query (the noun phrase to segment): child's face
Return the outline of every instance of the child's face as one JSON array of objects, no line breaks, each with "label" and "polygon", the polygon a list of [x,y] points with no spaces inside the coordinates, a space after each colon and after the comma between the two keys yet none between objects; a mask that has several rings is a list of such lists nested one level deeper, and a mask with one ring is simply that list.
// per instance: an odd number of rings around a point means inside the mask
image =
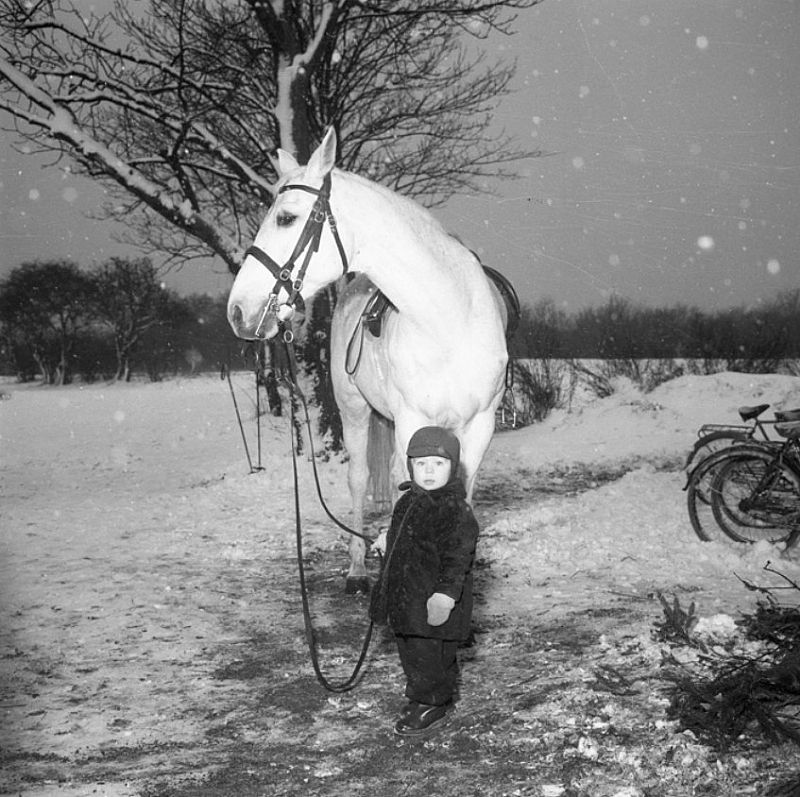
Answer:
[{"label": "child's face", "polygon": [[450,478],[451,466],[451,461],[445,457],[435,456],[426,456],[411,458],[411,464],[413,479],[415,483],[426,490],[434,490],[446,485]]}]

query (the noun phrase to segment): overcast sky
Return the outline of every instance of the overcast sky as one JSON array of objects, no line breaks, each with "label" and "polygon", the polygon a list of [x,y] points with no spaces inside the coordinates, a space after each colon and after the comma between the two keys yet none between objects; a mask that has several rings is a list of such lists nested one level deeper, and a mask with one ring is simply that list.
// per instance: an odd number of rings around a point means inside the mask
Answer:
[{"label": "overcast sky", "polygon": [[[519,16],[517,36],[491,44],[519,62],[514,94],[499,109],[497,120],[525,146],[539,147],[555,155],[519,164],[520,180],[496,186],[497,196],[459,197],[436,213],[447,227],[513,280],[525,304],[549,297],[568,310],[603,302],[614,294],[648,306],[686,304],[711,309],[770,301],[780,291],[800,287],[800,54],[800,4],[791,0],[548,0]],[[103,199],[99,187],[35,160],[14,155],[7,136],[1,140],[0,277],[25,260],[66,256],[85,266],[126,251],[113,242],[109,225],[84,218]],[[166,283],[182,291],[225,292],[231,281],[219,263],[167,276]]]}]

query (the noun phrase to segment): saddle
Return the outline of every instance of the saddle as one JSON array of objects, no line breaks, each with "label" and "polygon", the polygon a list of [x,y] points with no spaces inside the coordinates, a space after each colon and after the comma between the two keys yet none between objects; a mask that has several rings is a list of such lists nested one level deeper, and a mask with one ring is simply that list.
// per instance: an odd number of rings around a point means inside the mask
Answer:
[{"label": "saddle", "polygon": [[369,300],[363,313],[363,321],[370,333],[375,337],[380,337],[382,332],[383,320],[387,312],[391,309],[396,309],[393,304],[384,293],[377,289]]},{"label": "saddle", "polygon": [[800,409],[791,409],[793,410],[776,411],[775,416],[776,420],[775,429],[778,434],[784,437],[791,438],[800,438]]},{"label": "saddle", "polygon": [[743,421],[751,420],[757,417],[767,409],[769,408],[770,404],[759,404],[761,405],[749,406],[743,406],[738,408],[739,415]]},{"label": "saddle", "polygon": [[[518,296],[511,282],[502,274],[494,268],[482,265],[483,270],[498,290],[506,306],[507,312],[506,335],[506,342],[510,341],[519,325],[521,314],[521,308]],[[375,337],[381,337],[384,318],[390,310],[396,309],[390,300],[380,290],[376,290],[368,302],[363,313],[364,323],[371,334]]]}]

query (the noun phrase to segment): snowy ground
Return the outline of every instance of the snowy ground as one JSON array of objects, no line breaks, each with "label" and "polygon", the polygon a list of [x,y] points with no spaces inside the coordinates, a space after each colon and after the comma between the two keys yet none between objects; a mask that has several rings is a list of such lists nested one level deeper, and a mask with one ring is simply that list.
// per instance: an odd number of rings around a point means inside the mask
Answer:
[{"label": "snowy ground", "polygon": [[[5,384],[0,408],[1,506],[0,743],[5,774],[0,776],[0,794],[144,794],[148,777],[168,777],[177,749],[200,773],[217,764],[197,721],[232,699],[236,685],[214,676],[215,667],[258,626],[263,634],[288,634],[302,648],[302,627],[293,586],[293,511],[288,437],[285,420],[264,419],[260,473],[249,474],[227,384],[210,376],[158,384],[98,385],[57,389]],[[497,435],[487,456],[475,503],[483,528],[478,554],[494,574],[476,618],[487,629],[499,617],[512,617],[519,630],[599,607],[648,606],[632,631],[644,633],[658,613],[657,592],[695,602],[700,616],[736,615],[753,607],[756,596],[744,589],[737,576],[764,586],[783,584],[763,569],[766,562],[800,582],[800,555],[784,556],[776,547],[699,542],[686,517],[681,464],[700,423],[735,421],[737,406],[765,402],[777,409],[800,407],[800,377],[727,374],[678,378],[645,395],[624,382],[612,397],[587,403],[569,413],[557,412],[540,425]],[[308,473],[303,474],[302,500],[309,551],[336,553],[345,547],[317,505]],[[324,490],[334,513],[347,517],[344,464],[333,460],[320,464]],[[249,375],[234,376],[254,460],[257,456]],[[102,760],[119,760],[123,750],[138,751],[136,774],[120,765],[116,782]],[[265,663],[265,681],[291,677],[282,662]],[[591,489],[569,493],[574,474],[597,482]],[[286,592],[269,573],[276,565],[286,580]],[[626,476],[608,482],[607,473],[626,471]],[[374,720],[389,727],[393,717],[380,715]]]},{"label": "snowy ground", "polygon": [[683,488],[686,478],[681,467],[702,423],[739,423],[737,407],[768,402],[774,410],[800,406],[800,378],[785,376],[762,377],[736,373],[724,373],[711,376],[684,376],[668,382],[646,395],[623,380],[616,394],[568,413],[557,412],[541,424],[495,437],[486,468],[488,478],[521,472],[591,465],[599,470],[638,466],[621,480],[567,500],[555,498],[513,513],[496,523],[500,547],[507,528],[524,536],[526,548],[522,561],[514,550],[508,558],[535,572],[540,563],[563,564],[562,574],[568,575],[572,566],[596,575],[603,572],[621,584],[642,584],[668,592],[682,585],[697,590],[704,612],[731,611],[747,599],[733,573],[766,585],[775,583],[760,572],[766,562],[775,559],[778,551],[770,545],[743,546],[702,543],[696,539],[687,516]]}]

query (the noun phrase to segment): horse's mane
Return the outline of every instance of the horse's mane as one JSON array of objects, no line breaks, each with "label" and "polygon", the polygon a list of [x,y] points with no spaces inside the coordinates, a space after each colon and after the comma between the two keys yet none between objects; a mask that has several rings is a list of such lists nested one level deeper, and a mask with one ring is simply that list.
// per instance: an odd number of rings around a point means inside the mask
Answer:
[{"label": "horse's mane", "polygon": [[428,240],[438,240],[442,248],[451,252],[454,259],[472,260],[475,256],[457,237],[448,232],[434,215],[426,208],[414,200],[379,183],[352,172],[335,169],[334,175],[368,190],[372,190],[379,194],[389,202],[399,207],[407,218],[415,225],[418,233]]}]

